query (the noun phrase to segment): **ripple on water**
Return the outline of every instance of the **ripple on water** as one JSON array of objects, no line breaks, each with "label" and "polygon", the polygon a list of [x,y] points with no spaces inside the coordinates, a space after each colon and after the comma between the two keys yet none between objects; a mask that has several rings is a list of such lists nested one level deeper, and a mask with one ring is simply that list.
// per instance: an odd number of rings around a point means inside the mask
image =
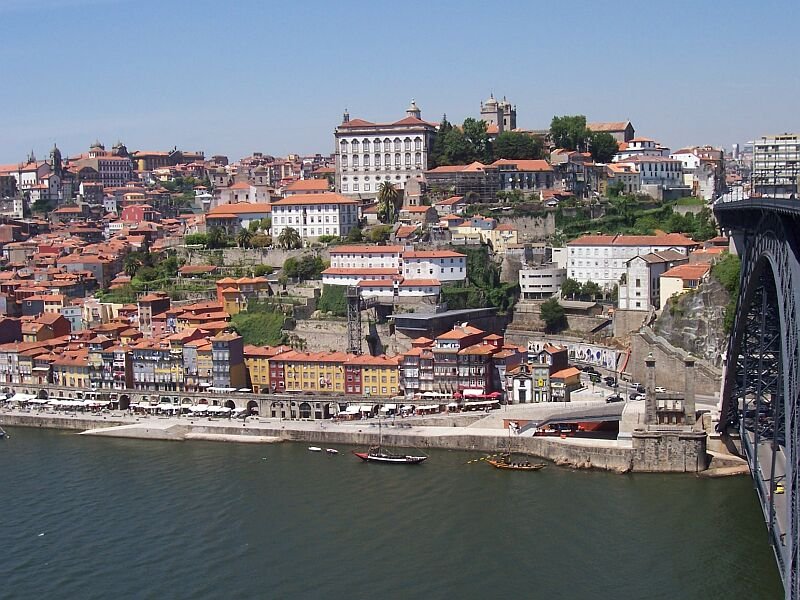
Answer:
[{"label": "ripple on water", "polygon": [[364,464],[343,450],[337,457],[308,453],[302,445],[253,446],[205,443],[148,442],[82,437],[56,432],[16,429],[9,443],[0,445],[3,538],[6,551],[0,566],[2,588],[21,598],[247,598],[254,597],[359,598],[484,598],[505,596],[569,598],[723,598],[722,589],[761,598],[783,597],[752,488],[746,480],[703,480],[679,476],[620,476],[595,472],[574,472],[553,467],[534,474],[499,472],[482,463],[465,464],[474,455],[434,451],[429,462],[414,468]]}]

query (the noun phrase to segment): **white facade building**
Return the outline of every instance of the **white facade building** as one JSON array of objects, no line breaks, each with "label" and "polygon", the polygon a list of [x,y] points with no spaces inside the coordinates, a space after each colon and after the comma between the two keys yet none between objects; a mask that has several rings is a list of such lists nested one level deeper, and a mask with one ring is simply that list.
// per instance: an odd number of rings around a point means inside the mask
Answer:
[{"label": "white facade building", "polygon": [[421,177],[428,168],[428,155],[437,125],[422,120],[420,110],[413,100],[404,119],[390,123],[374,123],[359,119],[351,119],[346,111],[342,122],[335,130],[335,178],[337,191],[346,196],[364,198],[376,197],[381,183],[388,181],[401,191],[409,179]]},{"label": "white facade building", "polygon": [[335,268],[372,269],[394,269],[399,275],[401,264],[401,257],[406,247],[398,245],[386,246],[362,245],[344,245],[331,248],[330,253],[330,267]]},{"label": "white facade building", "polygon": [[312,239],[324,235],[344,236],[358,224],[359,212],[359,206],[356,200],[334,193],[324,193],[320,194],[300,194],[290,196],[272,203],[272,236],[276,239],[286,227],[291,227],[298,231],[302,239]]},{"label": "white facade building", "polygon": [[781,135],[769,136],[764,136],[753,142],[753,165],[752,178],[755,193],[769,196],[784,196],[798,193],[798,180],[800,176],[800,134],[793,134],[785,133]]},{"label": "white facade building", "polygon": [[441,288],[441,283],[435,279],[409,279],[400,278],[392,280],[363,280],[358,283],[361,297],[390,298],[394,297],[403,298],[417,298],[429,296],[438,296]]},{"label": "white facade building", "polygon": [[631,157],[642,156],[652,156],[656,157],[665,156],[669,156],[669,149],[662,146],[654,140],[642,137],[631,139],[628,143],[623,143],[622,147],[613,158],[613,162],[623,162]]},{"label": "white facade building", "polygon": [[[401,289],[405,295],[413,295],[417,291],[410,288],[440,286],[440,282],[463,281],[466,277],[466,255],[451,251],[420,251],[406,250],[404,246],[397,245],[389,246],[345,245],[331,250],[331,266],[322,273],[323,284],[338,285],[359,285],[363,281],[371,282],[380,288],[375,282],[403,282],[424,280],[427,285],[400,283]],[[427,291],[422,295],[431,295]],[[438,294],[438,287],[434,292]]]},{"label": "white facade building", "polygon": [[560,268],[556,265],[552,263],[536,267],[528,268],[524,268],[519,271],[519,283],[521,291],[521,298],[526,300],[531,299],[544,299],[552,297],[559,292],[562,284],[566,278],[567,268]]},{"label": "white facade building", "polygon": [[403,254],[403,276],[412,279],[437,279],[442,282],[449,282],[462,281],[466,279],[466,256],[453,251],[410,251]]},{"label": "white facade building", "polygon": [[651,308],[660,308],[660,275],[676,265],[686,263],[688,259],[685,255],[673,250],[668,250],[663,252],[658,252],[636,256],[626,262],[626,272],[619,284],[618,306],[620,310],[647,311]]},{"label": "white facade building", "polygon": [[674,233],[654,236],[592,235],[583,236],[568,243],[568,277],[582,283],[593,281],[608,291],[618,284],[627,268],[627,261],[637,256],[670,250],[674,250],[685,256],[689,254],[690,250],[696,247],[697,243],[681,234]]}]

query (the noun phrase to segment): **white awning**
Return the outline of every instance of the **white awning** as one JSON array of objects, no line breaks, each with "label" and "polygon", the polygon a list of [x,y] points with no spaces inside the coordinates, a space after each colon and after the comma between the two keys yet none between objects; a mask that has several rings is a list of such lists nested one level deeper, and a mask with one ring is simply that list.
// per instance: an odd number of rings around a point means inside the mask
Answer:
[{"label": "white awning", "polygon": [[197,385],[200,387],[211,387],[212,384],[207,382],[202,382]]},{"label": "white awning", "polygon": [[452,402],[448,404],[448,408],[458,408],[459,406],[460,405],[456,402]]},{"label": "white awning", "polygon": [[403,405],[401,408],[401,410],[413,410],[415,406],[411,405]]},{"label": "white awning", "polygon": [[7,401],[14,402],[28,402],[36,398],[36,396],[31,394],[16,393]]},{"label": "white awning", "polygon": [[356,414],[360,411],[360,407],[356,405],[350,405],[344,410],[345,414]]},{"label": "white awning", "polygon": [[394,410],[398,407],[397,406],[396,404],[385,404],[384,407],[385,408],[389,410]]},{"label": "white awning", "polygon": [[433,405],[426,405],[417,407],[417,410],[438,410],[439,406],[440,405],[435,404]]},{"label": "white awning", "polygon": [[469,407],[480,406],[493,406],[491,405],[499,404],[499,400],[491,401],[492,400],[488,401],[481,401],[465,402],[465,406]]},{"label": "white awning", "polygon": [[370,412],[373,410],[373,406],[369,405],[361,405],[358,407],[360,412]]}]

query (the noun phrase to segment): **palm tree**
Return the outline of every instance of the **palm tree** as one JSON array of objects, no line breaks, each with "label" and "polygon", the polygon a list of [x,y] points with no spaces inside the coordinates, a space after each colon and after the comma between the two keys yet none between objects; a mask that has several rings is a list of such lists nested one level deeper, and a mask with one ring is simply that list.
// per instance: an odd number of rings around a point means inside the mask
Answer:
[{"label": "palm tree", "polygon": [[384,181],[380,186],[378,192],[378,200],[379,206],[378,213],[379,217],[384,223],[391,224],[395,223],[397,220],[400,206],[399,203],[402,202],[402,198],[392,183],[388,181]]},{"label": "palm tree", "polygon": [[253,236],[253,233],[249,229],[241,228],[237,234],[236,239],[237,245],[241,248],[245,248],[249,246]]},{"label": "palm tree", "polygon": [[289,227],[285,227],[278,236],[278,245],[285,249],[294,249],[302,247],[302,240],[299,233],[296,229]]},{"label": "palm tree", "polygon": [[130,277],[136,276],[135,275],[141,265],[138,255],[138,253],[132,253],[125,257],[124,264],[124,273]]},{"label": "palm tree", "polygon": [[221,227],[211,227],[207,232],[207,247],[210,249],[215,249],[224,247],[227,242],[227,234]]}]

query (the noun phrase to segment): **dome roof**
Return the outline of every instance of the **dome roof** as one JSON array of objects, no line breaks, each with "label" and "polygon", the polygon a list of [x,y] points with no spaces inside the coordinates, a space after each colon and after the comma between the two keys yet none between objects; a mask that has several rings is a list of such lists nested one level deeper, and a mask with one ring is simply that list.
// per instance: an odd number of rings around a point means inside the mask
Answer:
[{"label": "dome roof", "polygon": [[491,93],[489,99],[486,100],[485,105],[496,105],[497,103],[497,101]]},{"label": "dome roof", "polygon": [[416,103],[414,99],[412,99],[411,103],[407,109],[405,110],[408,112],[416,112],[420,110]]}]

